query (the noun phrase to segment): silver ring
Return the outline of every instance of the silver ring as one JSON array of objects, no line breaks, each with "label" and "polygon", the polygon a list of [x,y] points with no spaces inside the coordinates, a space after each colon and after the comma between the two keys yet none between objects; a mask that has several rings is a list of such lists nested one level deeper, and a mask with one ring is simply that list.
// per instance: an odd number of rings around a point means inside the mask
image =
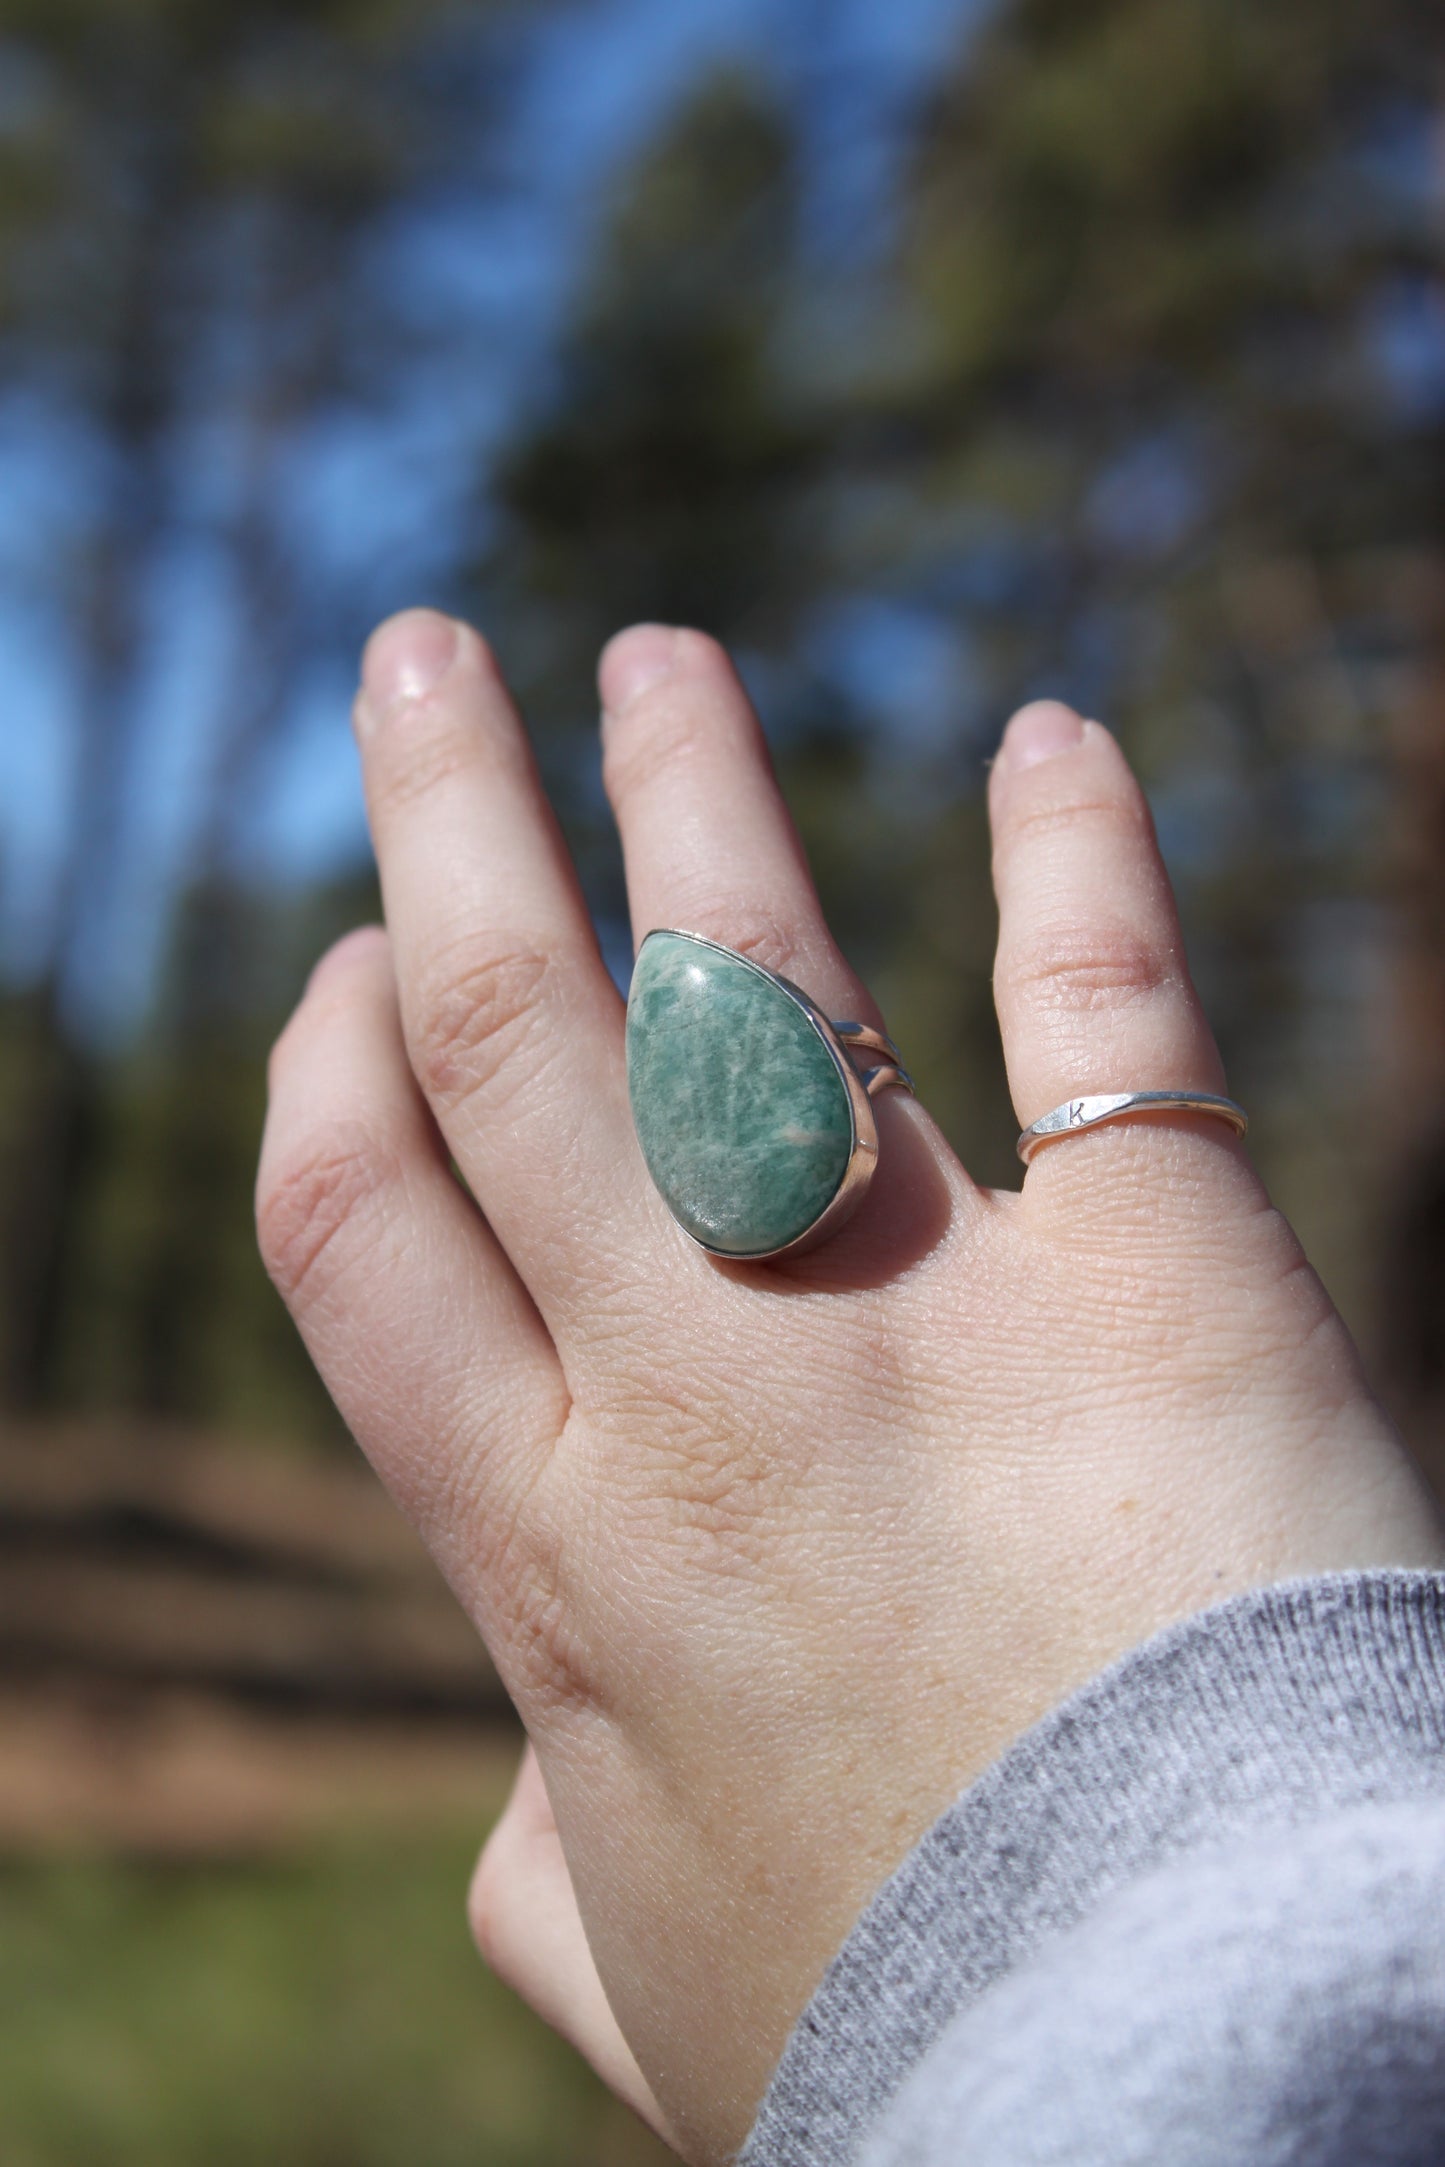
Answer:
[{"label": "silver ring", "polygon": [[1070,1099],[1024,1129],[1017,1139],[1017,1155],[1026,1165],[1044,1144],[1109,1122],[1139,1114],[1186,1112],[1206,1115],[1224,1121],[1241,1137],[1248,1129],[1248,1117],[1241,1105],[1226,1097],[1199,1092],[1157,1090],[1086,1096]]},{"label": "silver ring", "polygon": [[914,1089],[894,1044],[884,1032],[856,1022],[831,1020],[791,981],[715,941],[674,929],[654,929],[638,949],[627,1010],[627,1069],[634,1125],[650,1176],[675,1220],[695,1244],[718,1257],[754,1261],[807,1250],[836,1231],[860,1204],[876,1168],[879,1142],[872,1101],[887,1088]]}]

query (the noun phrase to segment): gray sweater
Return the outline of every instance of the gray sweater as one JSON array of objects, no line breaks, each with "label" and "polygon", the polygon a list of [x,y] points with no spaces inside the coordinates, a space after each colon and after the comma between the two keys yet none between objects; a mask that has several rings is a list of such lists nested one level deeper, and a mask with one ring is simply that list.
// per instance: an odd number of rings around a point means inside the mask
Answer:
[{"label": "gray sweater", "polygon": [[861,1917],[794,2030],[742,2153],[740,2167],[1319,2167],[1416,2167],[1445,2162],[1445,1575],[1384,1570],[1294,1582],[1240,1597],[1155,1636],[1042,1720],[939,1819]]}]

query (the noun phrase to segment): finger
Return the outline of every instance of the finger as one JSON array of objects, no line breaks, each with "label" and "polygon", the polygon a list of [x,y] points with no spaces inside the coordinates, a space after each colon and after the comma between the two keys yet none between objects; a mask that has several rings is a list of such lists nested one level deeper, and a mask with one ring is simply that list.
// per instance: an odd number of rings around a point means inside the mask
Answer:
[{"label": "finger", "polygon": [[598,669],[603,708],[604,779],[622,839],[635,943],[656,927],[672,926],[714,939],[794,981],[830,1015],[879,1024],[877,1007],[841,955],[827,927],[797,831],[781,796],[758,719],[725,652],[715,641],[697,631],[642,624],[618,635],[605,649]]},{"label": "finger", "polygon": [[[1027,1125],[1074,1095],[1160,1088],[1223,1092],[1223,1067],[1189,975],[1174,900],[1143,794],[1112,735],[1058,703],[1040,702],[1021,710],[1009,725],[989,782],[995,881],[1000,917],[995,991],[1011,1090],[1020,1125]],[[1083,1137],[1040,1153],[1037,1164],[1085,1149]],[[1089,1142],[1122,1134],[1117,1129],[1095,1131]]]},{"label": "finger", "polygon": [[476,1520],[469,1501],[525,1493],[565,1421],[567,1398],[556,1354],[534,1306],[496,1241],[455,1179],[405,1059],[387,936],[374,927],[344,940],[322,960],[271,1058],[269,1103],[257,1187],[258,1231],[266,1263],[347,1423],[408,1516],[418,1524],[454,1583],[474,1595]]},{"label": "finger", "polygon": [[591,1954],[556,1825],[536,1757],[527,1746],[511,1797],[483,1850],[470,1889],[468,1909],[472,1933],[485,1962],[538,2015],[574,2047],[614,2093],[666,2142],[672,2141],[666,2121],[614,2017]]},{"label": "finger", "polygon": [[[605,782],[622,838],[634,935],[638,945],[653,928],[671,926],[713,939],[793,981],[831,1018],[885,1027],[877,1006],[841,954],[828,928],[796,830],[780,793],[758,719],[723,649],[699,632],[644,624],[615,637],[600,658]],[[865,1250],[873,1266],[916,1252],[920,1237],[936,1240],[952,1208],[974,1197],[970,1182],[918,1102],[888,1091],[874,1103],[886,1179],[874,1183],[858,1219],[804,1271],[847,1280]]]},{"label": "finger", "polygon": [[601,959],[573,870],[518,717],[488,648],[475,632],[433,612],[412,611],[383,625],[368,644],[355,719],[411,1063],[443,1132],[500,1239],[553,1325],[593,1301],[599,1271],[631,1247],[657,1206],[633,1143],[623,1068],[622,1005]]}]

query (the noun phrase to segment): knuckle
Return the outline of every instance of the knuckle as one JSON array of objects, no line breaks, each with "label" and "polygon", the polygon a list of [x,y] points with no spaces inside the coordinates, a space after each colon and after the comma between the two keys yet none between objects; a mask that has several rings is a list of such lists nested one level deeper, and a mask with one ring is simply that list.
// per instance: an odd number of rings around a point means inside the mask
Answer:
[{"label": "knuckle", "polygon": [[548,1007],[548,985],[557,960],[544,949],[528,943],[470,938],[436,964],[420,986],[408,1030],[409,1053],[420,1085],[433,1104],[445,1111],[489,1085],[506,1070],[513,1070]]},{"label": "knuckle", "polygon": [[[631,719],[609,723],[603,754],[603,785],[609,801],[616,808],[646,793],[661,776],[684,765],[697,751],[697,730],[691,718],[679,728],[675,722],[663,728],[654,718],[644,730]],[[648,704],[646,694],[638,705]]]},{"label": "knuckle", "polygon": [[1101,849],[1116,850],[1120,844],[1154,844],[1153,820],[1142,792],[1130,777],[1123,786],[1089,796],[1060,798],[1044,792],[1031,796],[1026,792],[1014,792],[1000,821],[999,852],[1010,857],[1023,847],[1046,844],[1052,836],[1098,831]]},{"label": "knuckle", "polygon": [[680,889],[679,902],[686,906],[685,929],[716,941],[771,972],[795,981],[817,974],[808,968],[816,950],[806,945],[796,926],[760,907],[754,896],[728,896],[715,889],[690,891],[685,883]]},{"label": "knuckle", "polygon": [[[364,741],[367,790],[374,817],[389,823],[484,765],[489,773],[511,775],[525,783],[530,777],[530,751],[508,705],[496,666],[489,664],[481,673],[488,695],[480,700],[460,701],[448,685],[409,701],[402,710],[386,716]],[[490,655],[478,642],[480,654]]]},{"label": "knuckle", "polygon": [[533,1720],[549,1720],[597,1710],[601,1704],[600,1686],[584,1635],[578,1626],[576,1605],[568,1592],[560,1542],[542,1547],[533,1542],[524,1561],[514,1567],[511,1583],[511,1608],[518,1669],[518,1689]]},{"label": "knuckle", "polygon": [[454,1502],[449,1513],[454,1525],[462,1512],[473,1522],[473,1569],[479,1582],[494,1590],[500,1634],[497,1652],[508,1688],[530,1725],[571,1713],[601,1710],[605,1704],[602,1678],[581,1619],[587,1576],[574,1568],[570,1541],[550,1497],[560,1439],[545,1461],[511,1497],[494,1496],[484,1512]]},{"label": "knuckle", "polygon": [[368,1132],[359,1128],[337,1130],[301,1150],[258,1188],[256,1215],[258,1239],[265,1268],[289,1307],[308,1305],[335,1279],[362,1246],[369,1246],[367,1223],[376,1219],[380,1201],[398,1177],[393,1159]]},{"label": "knuckle", "polygon": [[440,693],[413,701],[405,714],[389,719],[368,742],[366,763],[368,792],[374,817],[391,821],[455,780],[472,766],[477,753],[475,733],[462,726]]},{"label": "knuckle", "polygon": [[736,951],[778,975],[793,978],[805,967],[803,944],[794,928],[766,913],[759,912],[757,905],[740,902],[730,907],[728,915],[732,933],[716,935]]},{"label": "knuckle", "polygon": [[733,680],[732,667],[723,649],[704,634],[689,633],[681,637],[678,668],[640,695],[622,715],[608,718],[603,751],[603,784],[614,806],[646,793],[653,785],[708,758],[723,741],[732,751],[761,756],[763,738],[752,709],[739,692],[735,698],[698,700],[699,690]]},{"label": "knuckle", "polygon": [[1146,998],[1179,980],[1179,957],[1126,924],[1085,928],[1047,928],[1035,933],[1010,952],[1002,973],[1011,992],[1045,997],[1056,1007],[1083,1012],[1122,1007]]}]

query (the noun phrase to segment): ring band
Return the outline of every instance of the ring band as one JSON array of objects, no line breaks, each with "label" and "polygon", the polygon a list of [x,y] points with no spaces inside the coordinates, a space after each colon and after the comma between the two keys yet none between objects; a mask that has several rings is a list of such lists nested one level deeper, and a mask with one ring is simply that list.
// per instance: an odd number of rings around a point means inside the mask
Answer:
[{"label": "ring band", "polygon": [[[862,1067],[858,1072],[869,1098],[876,1098],[883,1090],[897,1087],[914,1096],[915,1087],[912,1078],[902,1066],[898,1048],[885,1032],[856,1022],[835,1020],[828,1026],[849,1055],[850,1063],[855,1049],[882,1053],[886,1058],[881,1065]],[[777,982],[795,994],[799,992],[789,981],[779,978]]]},{"label": "ring band", "polygon": [[1154,1090],[1078,1097],[1068,1100],[1024,1129],[1017,1139],[1017,1156],[1027,1165],[1038,1150],[1047,1143],[1116,1120],[1144,1113],[1183,1112],[1202,1114],[1225,1121],[1241,1137],[1248,1129],[1248,1116],[1238,1103],[1224,1096],[1195,1092]]},{"label": "ring band", "polygon": [[715,1256],[754,1262],[808,1249],[837,1230],[862,1201],[877,1165],[878,1137],[872,1102],[887,1089],[914,1090],[891,1038],[871,1025],[830,1019],[789,980],[719,943],[674,928],[650,931],[637,953],[627,1011],[627,1071],[634,1125],[648,1171],[674,1219],[693,1242]]}]

